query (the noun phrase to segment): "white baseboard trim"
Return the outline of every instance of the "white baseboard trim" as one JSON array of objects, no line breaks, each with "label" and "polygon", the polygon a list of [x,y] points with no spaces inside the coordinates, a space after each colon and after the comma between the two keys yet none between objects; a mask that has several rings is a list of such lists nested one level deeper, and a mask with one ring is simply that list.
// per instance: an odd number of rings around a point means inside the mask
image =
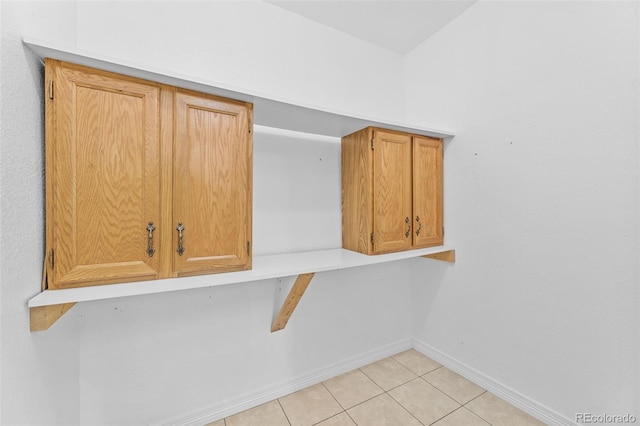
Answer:
[{"label": "white baseboard trim", "polygon": [[240,396],[212,406],[181,418],[178,418],[164,424],[164,426],[201,426],[257,406],[321,382],[336,376],[398,353],[413,348],[413,341],[410,337],[371,351],[347,359],[316,370]]},{"label": "white baseboard trim", "polygon": [[504,385],[476,370],[460,362],[441,352],[435,348],[417,339],[413,339],[413,346],[414,349],[462,376],[504,400],[509,403],[548,425],[567,426],[577,426],[575,422],[531,399]]}]

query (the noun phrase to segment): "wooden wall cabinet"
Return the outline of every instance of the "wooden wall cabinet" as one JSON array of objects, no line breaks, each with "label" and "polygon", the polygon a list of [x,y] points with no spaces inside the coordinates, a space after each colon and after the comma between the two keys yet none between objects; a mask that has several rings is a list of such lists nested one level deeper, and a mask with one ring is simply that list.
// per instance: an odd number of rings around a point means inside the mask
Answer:
[{"label": "wooden wall cabinet", "polygon": [[251,269],[252,151],[252,104],[227,99],[50,59],[46,59],[46,269],[48,288],[53,289]]},{"label": "wooden wall cabinet", "polygon": [[[273,323],[272,331],[284,328],[314,273],[420,257],[455,263],[455,247],[442,245],[441,180],[422,177],[442,174],[441,139],[455,136],[452,132],[348,116],[338,112],[289,103],[205,81],[196,80],[149,66],[140,68],[119,60],[26,38],[22,42],[46,64],[44,92],[46,108],[46,252],[42,291],[29,300],[31,331],[46,330],[77,303],[297,276]],[[251,256],[252,111],[259,108],[258,125],[335,137],[357,132],[343,140],[343,248],[258,256]],[[397,221],[411,211],[411,245]],[[183,256],[178,255],[178,223],[182,223]],[[231,274],[202,275],[221,271],[239,271]],[[384,251],[402,250],[376,256],[363,256]],[[94,285],[127,281],[127,285]],[[405,247],[434,246],[405,251]],[[182,279],[153,279],[193,275]],[[365,126],[379,127],[357,131]]]},{"label": "wooden wall cabinet", "polygon": [[342,138],[342,204],[343,248],[370,255],[394,252],[443,244],[442,139],[377,128],[369,127]]}]

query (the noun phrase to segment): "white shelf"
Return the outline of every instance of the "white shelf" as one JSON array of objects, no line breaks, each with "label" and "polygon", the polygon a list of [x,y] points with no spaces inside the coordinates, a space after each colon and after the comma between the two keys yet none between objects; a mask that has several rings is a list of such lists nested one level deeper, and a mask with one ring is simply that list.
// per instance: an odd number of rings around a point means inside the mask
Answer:
[{"label": "white shelf", "polygon": [[369,256],[343,249],[335,249],[262,256],[253,256],[253,270],[235,272],[147,281],[67,289],[45,290],[28,301],[29,308],[125,297],[210,287],[238,283],[292,276],[302,274],[342,269],[381,263],[441,253],[455,250],[450,245],[433,247],[388,254]]},{"label": "white shelf", "polygon": [[373,126],[440,138],[449,138],[454,136],[453,132],[404,123],[384,121],[374,118],[349,115],[298,102],[266,96],[195,77],[181,74],[172,71],[112,58],[97,54],[25,37],[22,42],[41,59],[52,58],[166,84],[253,103],[255,124],[271,127],[327,136],[342,137],[369,126]]},{"label": "white shelf", "polygon": [[[374,264],[422,256],[442,254],[442,260],[451,261],[455,250],[447,245],[383,255],[369,256],[342,249],[336,249],[253,257],[253,270],[236,272],[68,289],[46,290],[29,300],[28,305],[31,310],[31,331],[45,330],[76,303],[200,288],[292,276],[298,276],[294,291],[289,295],[287,311],[278,315],[278,319],[284,325],[311,278],[308,274]],[[49,58],[56,59],[192,90],[254,103],[254,125],[340,138],[366,127],[372,126],[441,138],[449,138],[454,136],[453,132],[368,117],[356,116],[300,102],[260,94],[196,77],[154,67],[55,44],[26,37],[22,42],[41,59]]]}]

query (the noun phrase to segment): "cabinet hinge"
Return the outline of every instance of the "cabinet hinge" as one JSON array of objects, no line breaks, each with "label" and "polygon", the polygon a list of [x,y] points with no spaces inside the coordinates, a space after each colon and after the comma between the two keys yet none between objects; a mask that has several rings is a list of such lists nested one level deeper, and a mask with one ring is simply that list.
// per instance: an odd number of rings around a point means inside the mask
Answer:
[{"label": "cabinet hinge", "polygon": [[443,226],[442,228],[442,236],[444,237],[445,232],[445,228]]},{"label": "cabinet hinge", "polygon": [[54,251],[55,250],[51,249],[48,254],[48,258],[51,270],[52,269],[54,268]]},{"label": "cabinet hinge", "polygon": [[371,142],[371,150],[374,150],[374,144],[375,146],[374,142],[374,139],[372,139]]},{"label": "cabinet hinge", "polygon": [[54,84],[53,80],[50,80],[49,85],[49,97],[50,99],[54,99]]},{"label": "cabinet hinge", "polygon": [[375,241],[374,234],[375,233],[371,233],[371,242],[373,245]]},{"label": "cabinet hinge", "polygon": [[251,242],[247,241],[247,246],[246,244],[247,251],[247,255],[250,255],[250,243]]},{"label": "cabinet hinge", "polygon": [[248,122],[248,133],[251,133],[252,131],[252,121],[249,117]]}]

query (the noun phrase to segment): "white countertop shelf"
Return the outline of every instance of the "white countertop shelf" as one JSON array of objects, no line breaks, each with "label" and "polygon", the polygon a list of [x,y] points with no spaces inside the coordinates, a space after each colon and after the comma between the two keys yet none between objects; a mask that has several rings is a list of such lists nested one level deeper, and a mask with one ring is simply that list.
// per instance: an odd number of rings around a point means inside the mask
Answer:
[{"label": "white countertop shelf", "polygon": [[[75,303],[199,288],[292,276],[298,276],[296,283],[285,304],[286,310],[278,314],[278,323],[283,328],[314,273],[374,264],[423,256],[436,256],[439,260],[454,261],[454,247],[446,246],[434,247],[389,254],[369,256],[342,249],[336,249],[253,257],[253,270],[246,271],[87,287],[44,291],[29,300],[28,305],[31,311],[31,331],[45,330],[72,307]],[[291,100],[253,92],[197,77],[117,58],[112,58],[96,53],[25,37],[22,42],[42,60],[46,58],[56,59],[183,88],[254,103],[254,125],[334,137],[342,137],[369,126],[378,127],[440,138],[449,138],[455,136],[453,132],[409,124],[353,115],[308,104],[301,100]]]},{"label": "white countertop shelf", "polygon": [[29,300],[28,304],[30,308],[142,295],[209,287],[299,275],[375,264],[453,251],[450,245],[433,247],[387,254],[369,256],[343,249],[335,249],[261,256],[253,256],[253,270],[157,280],[66,289],[46,290]]},{"label": "white countertop shelf", "polygon": [[454,136],[453,132],[404,123],[376,119],[370,117],[356,116],[326,109],[296,101],[266,96],[204,79],[121,59],[111,58],[98,54],[25,37],[22,42],[41,59],[51,58],[122,74],[179,87],[253,103],[255,124],[270,127],[336,137],[342,137],[369,126],[381,127],[416,134],[441,138],[449,138]]}]

